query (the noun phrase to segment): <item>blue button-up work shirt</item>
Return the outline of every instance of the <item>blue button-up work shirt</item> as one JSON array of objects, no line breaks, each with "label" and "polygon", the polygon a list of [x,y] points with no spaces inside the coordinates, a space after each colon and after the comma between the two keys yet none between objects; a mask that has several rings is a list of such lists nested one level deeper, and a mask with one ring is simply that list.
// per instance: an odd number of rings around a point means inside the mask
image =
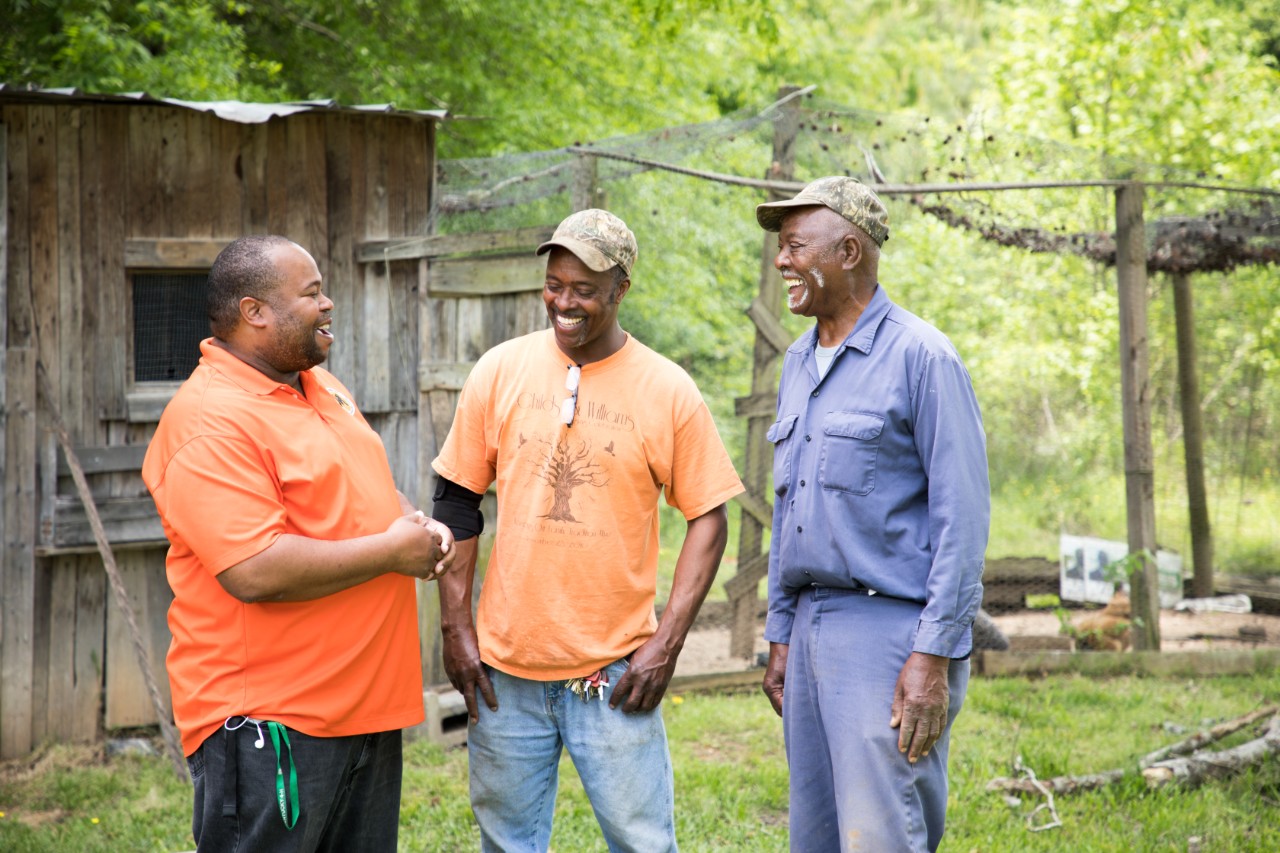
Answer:
[{"label": "blue button-up work shirt", "polygon": [[971,625],[982,600],[981,576],[989,530],[990,502],[985,435],[970,377],[950,341],[935,328],[894,304],[879,286],[821,381],[815,360],[816,326],[794,343],[784,357],[776,419],[767,436],[775,448],[773,471],[775,496],[768,578],[769,604],[765,636],[770,642],[789,643],[798,591],[811,585],[851,588],[864,586],[877,593],[924,604],[913,650],[957,659],[972,649]]}]

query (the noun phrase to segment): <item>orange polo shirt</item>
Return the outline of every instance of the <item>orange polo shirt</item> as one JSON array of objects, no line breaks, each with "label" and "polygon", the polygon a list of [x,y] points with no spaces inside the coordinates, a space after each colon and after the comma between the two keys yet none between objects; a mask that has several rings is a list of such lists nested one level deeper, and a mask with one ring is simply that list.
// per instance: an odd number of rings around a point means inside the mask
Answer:
[{"label": "orange polo shirt", "polygon": [[304,395],[272,379],[213,344],[202,342],[200,363],[166,408],[146,454],[142,475],[154,498],[170,544],[165,571],[175,597],[167,618],[173,639],[167,658],[175,718],[188,756],[232,714],[278,721],[312,736],[346,736],[413,726],[424,719],[414,580],[389,573],[335,594],[304,602],[245,604],[225,591],[215,576],[267,548],[285,533],[325,540],[343,540],[382,532],[402,513],[382,441],[354,406],[350,392],[329,373],[317,367],[300,374]]}]

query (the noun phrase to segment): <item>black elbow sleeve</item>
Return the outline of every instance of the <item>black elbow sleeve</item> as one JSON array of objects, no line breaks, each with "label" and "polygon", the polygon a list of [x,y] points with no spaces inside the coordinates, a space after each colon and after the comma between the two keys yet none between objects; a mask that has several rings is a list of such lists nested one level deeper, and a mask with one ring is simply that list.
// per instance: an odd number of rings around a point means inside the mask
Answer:
[{"label": "black elbow sleeve", "polygon": [[431,516],[436,520],[448,526],[453,533],[455,540],[461,541],[478,536],[483,531],[484,519],[479,507],[483,496],[467,489],[443,477],[438,477],[435,491]]}]

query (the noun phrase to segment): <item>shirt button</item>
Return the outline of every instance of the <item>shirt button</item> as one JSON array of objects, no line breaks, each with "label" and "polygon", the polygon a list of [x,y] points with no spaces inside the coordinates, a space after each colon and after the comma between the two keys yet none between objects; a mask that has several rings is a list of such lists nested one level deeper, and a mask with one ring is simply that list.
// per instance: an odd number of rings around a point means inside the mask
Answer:
[{"label": "shirt button", "polygon": [[798,533],[802,533],[803,531],[803,527],[801,526],[797,526],[797,531]]},{"label": "shirt button", "polygon": [[815,398],[819,396],[819,392],[816,388],[812,393],[811,397],[815,397]]},{"label": "shirt button", "polygon": [[801,480],[800,482],[800,486],[802,487],[806,486],[806,482],[805,480]]},{"label": "shirt button", "polygon": [[804,437],[805,441],[807,442],[811,441],[811,435],[806,434]]}]

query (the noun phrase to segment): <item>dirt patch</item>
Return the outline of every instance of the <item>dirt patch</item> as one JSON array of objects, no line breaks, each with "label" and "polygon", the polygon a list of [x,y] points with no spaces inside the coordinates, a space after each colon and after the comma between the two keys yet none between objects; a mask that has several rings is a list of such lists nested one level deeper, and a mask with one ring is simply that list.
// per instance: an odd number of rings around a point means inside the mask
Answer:
[{"label": "dirt patch", "polygon": [[[1160,623],[1161,649],[1167,651],[1268,647],[1280,647],[1280,614],[1260,613],[1239,614],[1206,612],[1200,613],[1162,610]],[[756,655],[768,653],[768,643],[764,641],[762,620],[757,624],[752,658],[739,658],[729,655],[730,631],[725,622],[717,619],[704,625],[702,617],[688,637],[676,667],[677,676],[741,671],[755,667]],[[1061,627],[1058,618],[1052,611],[1019,611],[992,616],[993,620],[1006,636],[1035,636],[1058,635]],[[1070,611],[1073,619],[1091,611],[1081,609]]]},{"label": "dirt patch", "polygon": [[[1213,612],[1194,613],[1183,611],[1162,610],[1160,616],[1161,651],[1172,651],[1266,647],[1280,646],[1280,615],[1257,613],[1240,614]],[[991,618],[1006,636],[1042,636],[1059,634],[1061,624],[1056,614],[1049,611],[1022,611],[996,615]],[[1070,611],[1073,620],[1090,611]]]}]

